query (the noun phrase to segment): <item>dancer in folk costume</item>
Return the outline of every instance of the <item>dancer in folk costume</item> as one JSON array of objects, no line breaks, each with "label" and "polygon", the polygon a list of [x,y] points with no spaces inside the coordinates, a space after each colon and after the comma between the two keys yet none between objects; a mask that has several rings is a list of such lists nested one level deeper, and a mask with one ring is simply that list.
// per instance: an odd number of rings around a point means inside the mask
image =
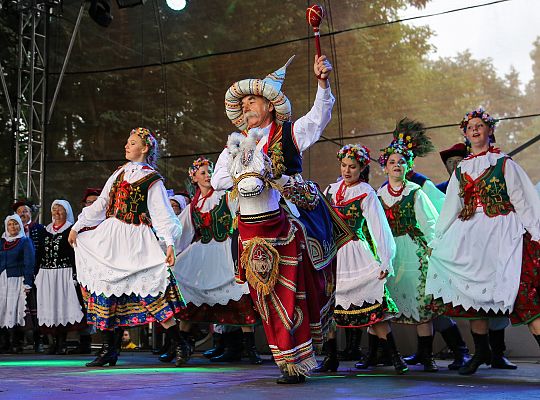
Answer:
[{"label": "dancer in folk costume", "polygon": [[[349,329],[360,329],[364,327],[370,327],[390,354],[396,371],[401,374],[407,371],[407,367],[396,348],[388,319],[398,312],[397,308],[385,287],[386,277],[393,274],[392,260],[395,254],[395,242],[383,209],[372,186],[360,180],[361,174],[370,162],[370,153],[368,147],[357,145],[347,145],[339,150],[337,156],[340,161],[341,181],[330,185],[326,190],[326,194],[338,214],[356,234],[356,240],[349,242],[338,251],[336,279],[336,307],[334,315],[337,326]],[[326,343],[327,355],[315,372],[336,371],[339,364],[337,354],[335,331],[332,331]],[[364,226],[366,222],[376,250],[375,255],[364,234]],[[360,362],[356,367],[363,368],[368,366],[370,362]]]},{"label": "dancer in folk costume", "polygon": [[[325,272],[326,278],[333,281],[334,259],[338,249],[353,237],[352,233],[333,211],[329,204],[313,182],[304,181],[301,175],[302,167],[302,153],[319,139],[324,129],[330,120],[334,99],[331,93],[328,78],[332,66],[325,56],[315,57],[313,71],[318,79],[318,88],[314,105],[308,113],[293,123],[290,121],[291,113],[291,104],[281,90],[285,77],[286,69],[292,58],[281,68],[263,79],[246,79],[235,83],[230,87],[225,96],[226,115],[242,131],[244,136],[253,133],[260,141],[257,146],[271,159],[273,178],[283,190],[270,192],[277,204],[282,195],[291,214],[299,218],[306,232],[307,254],[316,269]],[[278,361],[279,366],[290,366],[285,368],[281,383],[299,383],[305,373],[313,366],[311,357],[294,367],[296,354],[301,348],[293,348],[288,355],[290,362]],[[212,186],[218,191],[234,186],[228,167],[231,160],[230,149],[225,149],[221,154],[216,164],[216,169],[212,179]],[[321,344],[323,335],[327,332],[329,326],[322,326],[313,339],[317,344]],[[332,315],[334,298],[333,294],[329,296],[325,311],[328,315]],[[324,316],[320,319],[328,325],[332,320]],[[286,225],[290,223],[278,216],[280,224]],[[276,231],[272,234],[280,235],[285,232]],[[283,358],[275,352],[275,359]],[[281,354],[282,350],[274,349]]]},{"label": "dancer in folk costume", "polygon": [[0,328],[7,329],[10,337],[10,353],[23,353],[20,328],[25,326],[25,314],[27,302],[27,296],[33,286],[35,257],[31,239],[26,237],[23,223],[18,215],[10,215],[5,220],[5,230],[0,241]]},{"label": "dancer in folk costume", "polygon": [[[283,374],[276,383],[292,384],[304,382],[306,374],[317,365],[314,355],[314,343],[321,344],[331,322],[334,292],[333,272],[329,268],[317,269],[309,253],[307,232],[299,220],[287,213],[279,202],[279,186],[273,178],[271,160],[257,143],[262,137],[251,131],[246,137],[238,133],[231,134],[228,143],[231,159],[229,171],[234,179],[234,189],[229,199],[238,198],[238,210],[239,258],[237,276],[238,283],[248,282],[251,296],[259,312],[272,355]],[[234,206],[229,202],[234,211]]]},{"label": "dancer in folk costume", "polygon": [[494,131],[497,121],[484,110],[480,108],[467,113],[461,124],[466,140],[470,145],[472,154],[461,162],[452,176],[447,191],[447,197],[436,228],[436,235],[430,245],[433,249],[426,288],[426,293],[441,299],[449,306],[447,314],[469,318],[475,346],[475,353],[472,359],[459,370],[459,374],[473,374],[483,362],[490,363],[490,352],[488,334],[488,317],[512,314],[513,323],[527,323],[536,340],[540,342],[540,307],[538,271],[540,228],[540,203],[531,182],[523,170],[505,154],[491,144],[495,142]]},{"label": "dancer in folk costume", "polygon": [[[448,346],[454,354],[454,362],[447,367],[452,370],[456,370],[462,367],[466,361],[470,359],[468,348],[462,338],[457,326],[450,317],[444,316],[440,316],[434,322],[434,329],[440,332]],[[510,320],[506,317],[489,318],[489,339],[491,350],[491,368],[502,369],[516,369],[517,365],[509,361],[505,355],[506,346],[505,341],[505,328],[510,325]],[[446,192],[450,179],[456,168],[463,159],[469,155],[469,149],[466,144],[462,142],[454,145],[448,149],[444,150],[439,153],[442,160],[447,170],[449,176],[448,180],[437,185],[437,188],[446,194]],[[446,326],[449,322],[453,322],[450,326]]]},{"label": "dancer in folk costume", "polygon": [[399,310],[395,322],[416,325],[418,340],[417,356],[427,372],[439,371],[432,353],[433,331],[432,319],[442,313],[438,303],[433,301],[433,297],[424,295],[426,275],[428,270],[429,254],[427,244],[434,236],[434,228],[438,215],[437,211],[427,196],[418,185],[405,179],[414,159],[413,147],[418,155],[423,152],[422,147],[430,147],[431,143],[424,135],[424,131],[410,132],[406,135],[396,131],[392,143],[382,151],[379,161],[388,177],[388,184],[378,189],[378,195],[381,201],[396,242],[396,256],[393,263],[394,275],[387,278],[387,286]]},{"label": "dancer in folk costume", "polygon": [[84,316],[84,308],[77,279],[77,275],[74,250],[68,243],[69,232],[74,222],[74,218],[71,206],[66,200],[54,200],[51,206],[52,221],[46,228],[44,247],[39,260],[37,260],[38,270],[35,280],[37,295],[37,317],[41,332],[51,334],[54,338],[48,349],[48,354],[66,354],[67,348],[66,339],[68,331],[85,329]]},{"label": "dancer in folk costume", "polygon": [[[45,227],[41,224],[33,221],[32,212],[33,205],[29,202],[22,201],[18,201],[12,205],[13,211],[20,217],[24,227],[24,234],[32,240],[34,251],[36,261],[40,260],[44,248],[45,238],[47,234]],[[34,349],[35,353],[43,353],[43,349],[42,336],[40,332],[37,317],[37,292],[34,282],[27,296],[27,308],[29,312],[28,322],[31,322],[33,331]],[[36,262],[34,268],[33,277],[37,274],[38,263]]]},{"label": "dancer in folk costume", "polygon": [[[79,270],[78,279],[84,289],[88,322],[105,333],[105,341],[96,359],[86,366],[116,365],[123,327],[143,325],[152,322],[157,322],[167,329],[177,348],[177,366],[182,365],[190,352],[190,346],[180,335],[174,316],[185,305],[169,267],[175,262],[174,240],[181,233],[181,226],[170,205],[162,178],[156,170],[157,150],[157,140],[147,128],[137,128],[132,130],[125,146],[125,156],[130,161],[118,169],[107,181],[100,196],[92,205],[83,209],[70,233],[70,243],[74,246]],[[160,248],[158,238],[167,245],[166,256]]]},{"label": "dancer in folk costume", "polygon": [[[232,260],[230,235],[232,220],[225,191],[214,191],[210,182],[214,164],[203,156],[194,161],[188,172],[192,183],[197,187],[194,198],[188,207],[179,216],[183,229],[176,243],[176,250],[179,254],[175,265],[174,272],[187,306],[177,314],[180,324],[181,334],[188,338],[192,322],[205,322],[241,326],[244,333],[244,346],[253,365],[263,363],[256,350],[253,326],[258,322],[258,317],[254,309],[247,284],[237,285],[235,278],[234,265]],[[160,360],[166,362],[172,359],[171,352],[161,356]],[[238,351],[235,356],[239,361],[242,351]]]},{"label": "dancer in folk costume", "polygon": [[401,139],[406,142],[409,137],[409,140],[418,140],[419,142],[409,148],[412,155],[412,160],[406,178],[409,182],[413,182],[420,186],[424,193],[426,194],[437,211],[440,212],[445,198],[444,194],[428,177],[413,170],[415,157],[424,157],[435,149],[430,139],[426,134],[426,129],[423,123],[406,117],[397,123],[394,132],[394,138]]}]

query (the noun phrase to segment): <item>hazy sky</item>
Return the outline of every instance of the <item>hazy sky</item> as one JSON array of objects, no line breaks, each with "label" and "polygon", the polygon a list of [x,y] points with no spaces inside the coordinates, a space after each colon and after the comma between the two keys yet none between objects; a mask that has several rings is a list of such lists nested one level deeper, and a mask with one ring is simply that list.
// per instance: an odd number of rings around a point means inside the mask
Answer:
[{"label": "hazy sky", "polygon": [[[527,83],[532,77],[532,62],[529,54],[533,48],[532,44],[540,34],[540,0],[511,0],[506,2],[415,20],[407,22],[414,25],[429,25],[435,34],[431,41],[437,48],[436,52],[432,54],[432,58],[455,55],[459,52],[469,49],[475,58],[491,58],[499,74],[503,75],[509,71],[512,64],[519,73],[522,85]],[[492,0],[431,0],[425,9],[409,8],[401,13],[401,17],[409,17],[434,13],[475,5],[488,3]]]}]

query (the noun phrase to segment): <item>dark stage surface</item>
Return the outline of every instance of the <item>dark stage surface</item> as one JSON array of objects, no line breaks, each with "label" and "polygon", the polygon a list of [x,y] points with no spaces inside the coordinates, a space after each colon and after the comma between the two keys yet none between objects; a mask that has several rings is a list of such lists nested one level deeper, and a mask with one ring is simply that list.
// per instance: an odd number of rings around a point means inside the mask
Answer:
[{"label": "dark stage surface", "polygon": [[246,363],[215,365],[198,356],[191,360],[188,367],[177,368],[159,363],[154,355],[147,353],[123,353],[117,367],[85,368],[84,363],[91,357],[71,356],[46,356],[38,355],[0,356],[0,399],[157,399],[161,400],[178,399],[260,400],[265,399],[295,400],[308,399],[407,399],[411,398],[434,399],[491,399],[540,399],[540,365],[536,360],[514,359],[520,368],[514,371],[495,370],[482,366],[475,376],[463,377],[445,368],[449,361],[438,361],[441,371],[432,374],[421,372],[421,366],[411,368],[408,374],[401,376],[394,375],[393,368],[389,367],[364,372],[354,369],[353,362],[344,362],[337,373],[313,376],[303,385],[276,385],[275,378],[279,375],[277,367],[266,357],[263,366],[252,366]]}]

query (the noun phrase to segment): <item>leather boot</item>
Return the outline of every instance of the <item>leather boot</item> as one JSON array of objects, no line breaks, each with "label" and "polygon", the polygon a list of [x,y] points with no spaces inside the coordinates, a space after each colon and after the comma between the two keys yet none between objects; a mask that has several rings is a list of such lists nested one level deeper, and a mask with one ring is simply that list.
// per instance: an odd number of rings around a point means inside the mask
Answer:
[{"label": "leather boot", "polygon": [[304,383],[305,381],[305,376],[303,375],[290,375],[287,371],[286,369],[282,371],[282,375],[276,380],[276,383],[281,384],[295,384]]},{"label": "leather boot", "polygon": [[49,343],[46,355],[52,355],[56,354],[57,344],[57,340],[55,335],[48,335],[48,341]]},{"label": "leather boot", "polygon": [[223,336],[227,334],[226,333],[222,333],[224,334],[214,332],[213,335],[213,347],[210,349],[202,353],[204,357],[209,359],[220,355],[223,354],[224,349],[224,347],[225,349]]},{"label": "leather boot", "polygon": [[411,355],[403,358],[407,365],[416,365],[422,363],[424,356],[421,352],[422,350],[420,342],[420,338],[417,334],[417,351]]},{"label": "leather boot", "polygon": [[241,330],[236,330],[227,334],[224,339],[225,343],[225,347],[223,352],[221,355],[213,357],[209,360],[212,362],[237,362],[241,360],[242,350],[242,340],[243,336]]},{"label": "leather boot", "polygon": [[421,362],[424,367],[424,372],[437,372],[438,368],[435,362],[433,352],[432,346],[433,340],[433,336],[418,336],[419,343],[419,347],[423,356]]},{"label": "leather boot", "polygon": [[[171,362],[176,356],[176,347],[171,338],[169,329],[165,330],[165,339],[164,350],[163,354],[160,355],[158,359],[162,362],[167,363]],[[178,330],[178,328],[175,329]]]},{"label": "leather boot", "polygon": [[489,330],[489,341],[491,349],[491,368],[500,369],[508,369],[512,370],[517,369],[517,365],[516,365],[511,362],[505,357],[504,353],[506,349],[505,342],[505,329],[501,329],[499,330]]},{"label": "leather boot", "polygon": [[379,343],[379,339],[376,335],[368,334],[368,354],[365,359],[360,361],[355,364],[355,368],[360,369],[366,369],[377,365],[377,356]]},{"label": "leather boot", "polygon": [[481,364],[485,363],[489,363],[491,359],[488,334],[477,334],[472,332],[473,339],[475,344],[475,353],[471,359],[467,362],[466,362],[464,366],[459,369],[459,374],[464,375],[470,375],[475,373]]},{"label": "leather boot", "polygon": [[447,346],[452,352],[454,356],[453,362],[448,365],[448,369],[453,370],[457,370],[463,366],[466,362],[470,360],[469,350],[466,345],[456,324],[440,332]]},{"label": "leather boot", "polygon": [[[187,363],[193,354],[194,348],[192,345],[192,339],[188,332],[180,331],[178,325],[174,325],[174,326],[167,328],[167,334],[171,340],[171,353],[174,352],[175,364],[176,367],[180,367]],[[166,362],[161,358],[164,356],[160,356],[160,361]]]},{"label": "leather boot", "polygon": [[408,370],[407,364],[405,362],[397,349],[392,332],[389,332],[386,337],[386,339],[379,339],[385,349],[385,352],[391,355],[392,362],[395,369],[396,373],[403,374],[407,372]]},{"label": "leather boot", "polygon": [[37,329],[37,328],[33,330],[33,334],[34,350],[35,353],[42,353],[44,352],[42,335],[40,334],[39,329]]},{"label": "leather boot", "polygon": [[115,331],[104,331],[104,342],[102,346],[97,355],[96,359],[90,362],[85,364],[88,367],[100,367],[109,364],[109,366],[115,366],[117,362],[118,358],[118,353],[115,347]]},{"label": "leather boot", "polygon": [[254,332],[243,332],[243,336],[242,341],[244,353],[246,354],[249,360],[252,365],[259,365],[263,363],[263,361],[257,351],[255,344],[255,336]]},{"label": "leather boot", "polygon": [[533,336],[536,340],[539,346],[540,346],[540,335],[534,335],[533,333]]},{"label": "leather boot", "polygon": [[346,361],[360,360],[364,357],[361,348],[362,329],[345,329],[346,342],[346,346],[344,350],[338,353],[339,360]]},{"label": "leather boot", "polygon": [[23,344],[24,336],[21,330],[16,326],[17,327],[9,328],[9,334],[11,346],[10,345],[9,353],[14,354],[22,354],[23,352]]},{"label": "leather boot", "polygon": [[67,353],[67,345],[66,340],[67,336],[67,332],[62,332],[56,335],[55,336],[56,346],[56,350],[55,354],[58,355],[66,355]]},{"label": "leather boot", "polygon": [[334,338],[328,340],[325,344],[326,355],[322,362],[315,368],[311,371],[316,373],[332,371],[330,372],[336,372],[339,365],[337,350],[337,340]]}]

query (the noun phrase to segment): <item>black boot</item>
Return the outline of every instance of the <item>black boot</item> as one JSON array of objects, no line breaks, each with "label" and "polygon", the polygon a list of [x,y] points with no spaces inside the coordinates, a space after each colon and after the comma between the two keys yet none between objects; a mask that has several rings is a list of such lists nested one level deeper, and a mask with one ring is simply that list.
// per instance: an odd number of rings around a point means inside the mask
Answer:
[{"label": "black boot", "polygon": [[[158,359],[162,362],[167,363],[171,362],[176,356],[176,346],[173,342],[171,338],[169,328],[165,332],[165,343],[163,347],[164,347],[163,354],[160,355]],[[175,329],[178,331],[178,328]]]},{"label": "black boot", "polygon": [[56,346],[56,350],[55,354],[58,355],[66,355],[67,353],[67,342],[66,344],[67,333],[63,332],[56,335],[55,336]]},{"label": "black boot", "polygon": [[48,341],[49,343],[46,355],[52,355],[56,354],[57,344],[57,340],[56,335],[48,335]]},{"label": "black boot", "polygon": [[540,346],[540,335],[534,335],[533,333],[533,336],[536,340],[539,346]]},{"label": "black boot", "polygon": [[237,330],[229,333],[224,337],[224,342],[225,347],[223,352],[221,355],[213,357],[209,360],[212,362],[237,362],[241,360],[242,350],[242,340],[243,336],[241,330]]},{"label": "black boot", "polygon": [[213,347],[210,349],[202,353],[204,357],[209,359],[220,355],[223,354],[224,348],[225,348],[223,336],[227,334],[222,334],[214,332],[213,335]]},{"label": "black boot", "polygon": [[311,371],[316,373],[332,371],[330,372],[336,372],[339,365],[337,350],[337,341],[334,337],[333,339],[328,339],[325,345],[326,355],[322,362],[315,368]]},{"label": "black boot", "polygon": [[360,361],[355,364],[355,368],[360,369],[366,369],[373,366],[377,366],[377,356],[379,344],[379,339],[376,335],[368,334],[368,354],[365,359]]},{"label": "black boot", "polygon": [[243,332],[243,336],[242,341],[244,353],[246,354],[249,359],[250,363],[254,365],[259,365],[263,363],[263,361],[257,351],[255,344],[255,337],[254,332]]},{"label": "black boot", "polygon": [[408,370],[407,364],[405,362],[397,349],[392,332],[389,332],[386,337],[386,340],[379,338],[379,342],[382,343],[386,353],[391,355],[392,363],[395,369],[396,373],[403,374],[407,372]]},{"label": "black boot", "polygon": [[474,374],[480,365],[484,363],[489,363],[491,359],[488,334],[477,334],[472,332],[473,339],[475,344],[475,353],[471,359],[467,362],[466,362],[464,366],[459,369],[459,374],[464,375],[469,375]]},{"label": "black boot", "polygon": [[454,361],[448,365],[448,369],[453,370],[457,370],[463,366],[466,362],[470,360],[469,350],[466,345],[464,341],[456,323],[450,327],[440,332],[447,346],[452,352],[454,356]]},{"label": "black boot", "polygon": [[286,371],[288,370],[283,370],[281,375],[276,381],[276,383],[281,384],[295,384],[304,383],[305,381],[305,376],[303,375],[291,375]]},{"label": "black boot", "polygon": [[437,372],[438,368],[435,362],[433,352],[432,346],[433,340],[433,336],[418,336],[419,344],[419,348],[421,349],[422,357],[421,363],[423,364],[424,368],[424,372]]},{"label": "black boot", "polygon": [[417,336],[417,351],[411,355],[403,358],[407,365],[416,365],[422,363],[424,356],[421,352],[422,350],[420,342],[420,338],[421,337]]},{"label": "black boot", "polygon": [[109,364],[109,366],[115,366],[117,362],[118,358],[118,353],[116,349],[115,342],[115,331],[104,331],[103,334],[104,338],[104,342],[102,346],[97,355],[96,359],[86,364],[87,367],[100,367]]},{"label": "black boot", "polygon": [[491,349],[491,368],[500,369],[510,369],[512,370],[517,369],[517,365],[512,363],[505,357],[504,353],[506,349],[505,342],[505,328],[498,330],[489,330],[489,341]]},{"label": "black boot", "polygon": [[[188,332],[180,331],[178,325],[173,326],[168,328],[167,333],[171,339],[171,346],[174,347],[175,359],[175,366],[180,367],[187,363],[193,354],[194,348],[192,344],[193,341]],[[161,362],[161,356],[160,359]]]},{"label": "black boot", "polygon": [[14,354],[22,354],[23,352],[23,344],[24,336],[21,330],[16,326],[17,327],[9,328],[9,334],[11,346],[10,347],[9,353]]},{"label": "black boot", "polygon": [[338,353],[339,360],[346,361],[361,360],[364,356],[361,350],[362,329],[345,329],[346,342],[346,346],[344,350]]}]

